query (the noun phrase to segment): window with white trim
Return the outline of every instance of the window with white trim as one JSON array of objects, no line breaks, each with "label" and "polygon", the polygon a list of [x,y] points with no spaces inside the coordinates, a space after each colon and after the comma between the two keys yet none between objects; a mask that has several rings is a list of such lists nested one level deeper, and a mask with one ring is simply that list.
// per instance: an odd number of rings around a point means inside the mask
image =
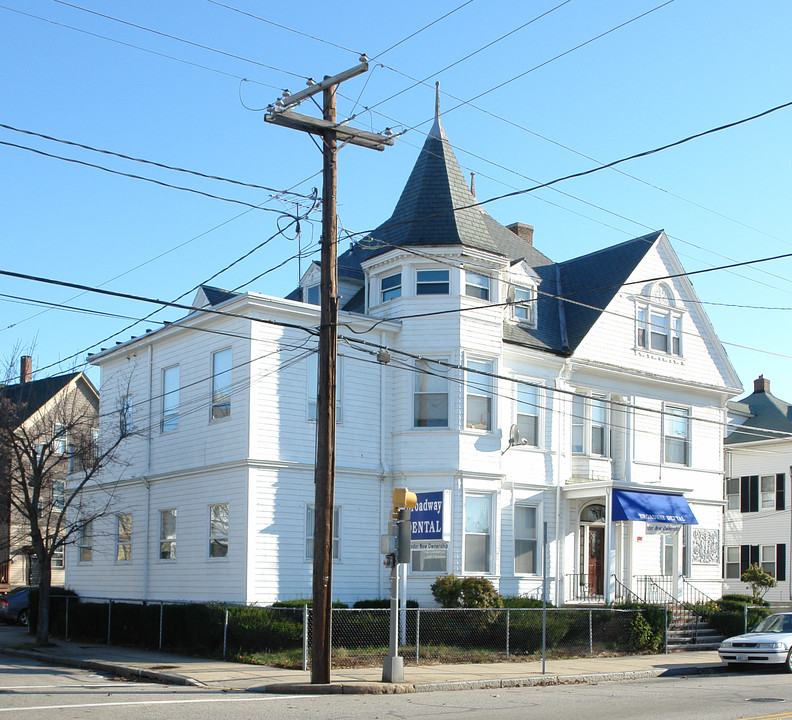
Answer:
[{"label": "window with white trim", "polygon": [[678,356],[682,356],[683,312],[677,309],[673,292],[663,283],[655,283],[643,291],[642,295],[636,298],[636,347],[654,353]]},{"label": "window with white trim", "polygon": [[775,509],[776,499],[776,475],[766,475],[760,477],[761,507],[763,509]]},{"label": "window with white trim", "polygon": [[382,278],[380,282],[381,294],[381,302],[385,302],[389,300],[401,297],[402,293],[402,276],[400,272]]},{"label": "window with white trim", "polygon": [[228,348],[212,353],[212,396],[211,419],[216,420],[230,416],[232,383],[231,375],[232,363],[232,350]]},{"label": "window with white trim", "polygon": [[728,478],[726,481],[726,490],[727,510],[740,510],[740,478]]},{"label": "window with white trim", "polygon": [[213,504],[209,506],[209,558],[222,558],[227,557],[229,548],[229,507],[228,503]]},{"label": "window with white trim", "polygon": [[466,365],[468,369],[466,373],[466,428],[487,431],[492,430],[493,408],[494,400],[493,385],[494,378],[490,377],[494,371],[494,363],[490,361],[467,360]]},{"label": "window with white trim", "polygon": [[179,404],[180,382],[180,373],[179,364],[165,369],[162,374],[162,408],[161,431],[166,432],[177,429],[179,425]]},{"label": "window with white trim", "polygon": [[674,534],[662,534],[662,553],[663,575],[668,576],[673,576],[676,574],[674,570]]},{"label": "window with white trim", "polygon": [[485,275],[466,270],[465,273],[465,295],[471,297],[483,300],[490,300],[490,277]]},{"label": "window with white trim", "polygon": [[160,543],[159,558],[162,560],[175,560],[176,556],[177,509],[160,510]]},{"label": "window with white trim", "polygon": [[663,420],[664,450],[664,462],[688,466],[691,464],[690,419],[690,409],[667,405],[664,408]]},{"label": "window with white trim", "polygon": [[54,429],[52,448],[53,453],[61,455],[66,454],[68,445],[67,440],[66,427],[60,424],[55,424]]},{"label": "window with white trim", "polygon": [[418,270],[416,278],[416,295],[448,295],[450,292],[449,270]]},{"label": "window with white trim", "polygon": [[725,578],[739,580],[741,576],[741,569],[740,546],[727,546],[725,549]]},{"label": "window with white trim", "polygon": [[447,428],[449,424],[449,407],[448,370],[439,364],[426,360],[415,360],[415,372],[413,382],[413,406],[414,410],[413,427],[418,428],[440,427]]},{"label": "window with white trim", "polygon": [[539,395],[538,388],[530,385],[520,384],[518,388],[516,423],[520,439],[526,445],[538,448],[539,442]]},{"label": "window with white trim", "polygon": [[539,565],[538,560],[538,537],[537,533],[538,523],[538,507],[529,505],[518,504],[514,505],[514,574],[537,574]]},{"label": "window with white trim", "polygon": [[63,546],[59,546],[53,550],[51,561],[51,567],[54,569],[63,569],[65,566],[65,555]]},{"label": "window with white trim", "polygon": [[534,289],[522,286],[514,286],[514,298],[515,304],[511,306],[511,310],[512,318],[519,322],[527,324],[534,324],[536,295]]},{"label": "window with white trim", "polygon": [[52,506],[54,511],[62,511],[65,503],[65,481],[53,480],[52,485]]},{"label": "window with white trim", "polygon": [[132,558],[131,556],[132,544],[132,513],[121,513],[116,516],[117,523],[116,542],[116,562],[130,562]]},{"label": "window with white trim", "polygon": [[93,526],[93,521],[85,521],[80,529],[78,541],[79,558],[79,562],[83,563],[92,562],[94,533]]},{"label": "window with white trim", "polygon": [[572,424],[572,453],[604,457],[610,457],[610,404],[606,395],[597,394],[585,395],[580,393],[573,396],[571,426]]},{"label": "window with white trim", "polygon": [[774,577],[776,577],[776,545],[762,545],[760,548],[760,565],[763,570]]},{"label": "window with white trim", "polygon": [[464,573],[489,574],[491,570],[492,504],[492,495],[467,493],[464,499],[464,510],[465,514],[464,529]]},{"label": "window with white trim", "polygon": [[[305,559],[309,561],[313,561],[314,555],[315,513],[315,506],[312,504],[306,505],[305,534]],[[340,556],[341,530],[341,506],[334,506],[333,510],[332,533],[333,538],[332,557],[334,560],[338,560]]]}]

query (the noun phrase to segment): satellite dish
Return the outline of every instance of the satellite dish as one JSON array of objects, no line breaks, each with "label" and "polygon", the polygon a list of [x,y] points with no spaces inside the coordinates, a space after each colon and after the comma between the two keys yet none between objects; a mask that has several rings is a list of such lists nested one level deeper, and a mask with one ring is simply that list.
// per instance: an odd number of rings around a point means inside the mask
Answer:
[{"label": "satellite dish", "polygon": [[513,424],[510,429],[509,436],[509,446],[520,445],[521,441],[519,430],[516,424]]}]

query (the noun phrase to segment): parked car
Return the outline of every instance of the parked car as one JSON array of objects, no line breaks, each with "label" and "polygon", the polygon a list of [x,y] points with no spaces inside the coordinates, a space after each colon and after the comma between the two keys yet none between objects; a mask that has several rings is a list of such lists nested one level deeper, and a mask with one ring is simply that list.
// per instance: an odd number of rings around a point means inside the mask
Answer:
[{"label": "parked car", "polygon": [[721,644],[718,650],[721,660],[731,665],[744,664],[783,664],[786,671],[792,673],[792,613],[781,613],[771,615],[761,620],[751,632],[726,639]]},{"label": "parked car", "polygon": [[9,624],[18,623],[22,625],[27,625],[29,616],[29,596],[32,588],[26,587],[15,589],[0,597],[0,619]]}]

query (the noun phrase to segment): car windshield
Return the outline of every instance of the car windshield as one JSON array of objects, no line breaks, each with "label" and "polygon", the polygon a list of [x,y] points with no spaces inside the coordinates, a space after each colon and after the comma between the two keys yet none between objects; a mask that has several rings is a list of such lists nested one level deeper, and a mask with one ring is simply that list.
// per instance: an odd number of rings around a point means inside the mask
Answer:
[{"label": "car windshield", "polygon": [[758,633],[762,632],[767,633],[792,633],[792,615],[778,614],[766,617],[756,625],[752,632]]}]

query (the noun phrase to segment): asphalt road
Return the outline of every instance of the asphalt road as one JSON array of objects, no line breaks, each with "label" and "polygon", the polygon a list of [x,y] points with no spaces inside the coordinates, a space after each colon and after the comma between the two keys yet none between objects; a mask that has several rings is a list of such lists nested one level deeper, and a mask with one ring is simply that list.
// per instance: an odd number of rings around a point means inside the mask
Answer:
[{"label": "asphalt road", "polygon": [[692,720],[777,719],[792,718],[792,677],[780,672],[755,670],[727,675],[695,676],[583,685],[389,695],[284,696],[175,687],[121,680],[84,670],[61,668],[19,658],[0,655],[0,718],[26,720],[72,718],[83,720],[150,720],[167,719],[224,720],[232,718],[257,718],[293,720],[308,718],[334,719],[451,718],[458,720],[508,720],[529,717],[533,720],[556,720],[560,718],[626,720],[681,718]]}]

